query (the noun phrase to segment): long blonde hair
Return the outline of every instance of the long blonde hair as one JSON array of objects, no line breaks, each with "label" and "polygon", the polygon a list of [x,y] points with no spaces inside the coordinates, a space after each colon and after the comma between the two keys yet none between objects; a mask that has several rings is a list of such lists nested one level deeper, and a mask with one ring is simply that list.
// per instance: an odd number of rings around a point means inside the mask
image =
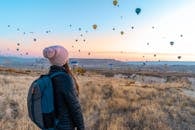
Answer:
[{"label": "long blonde hair", "polygon": [[75,84],[75,88],[77,92],[77,96],[79,96],[79,86],[77,82],[75,77],[71,71],[69,66],[68,63],[64,64],[63,66],[67,72],[69,74],[70,74],[73,79]]}]

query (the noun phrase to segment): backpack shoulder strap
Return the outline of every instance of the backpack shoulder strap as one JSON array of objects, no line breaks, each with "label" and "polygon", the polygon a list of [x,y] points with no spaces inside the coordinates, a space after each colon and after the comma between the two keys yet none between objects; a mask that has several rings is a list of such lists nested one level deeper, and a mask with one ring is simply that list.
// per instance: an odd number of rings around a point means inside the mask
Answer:
[{"label": "backpack shoulder strap", "polygon": [[51,78],[56,77],[54,76],[65,74],[65,72],[56,72],[48,76]]}]

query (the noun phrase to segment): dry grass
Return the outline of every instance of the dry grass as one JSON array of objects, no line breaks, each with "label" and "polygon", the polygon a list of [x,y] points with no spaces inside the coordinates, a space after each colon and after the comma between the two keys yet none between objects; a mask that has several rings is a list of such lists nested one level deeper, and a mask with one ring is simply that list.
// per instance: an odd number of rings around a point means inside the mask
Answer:
[{"label": "dry grass", "polygon": [[[107,77],[94,73],[86,73],[84,76],[82,75],[77,76],[81,91],[80,99],[85,120],[86,129],[91,130],[126,130],[133,129],[138,130],[142,129],[147,130],[176,130],[191,129],[195,128],[195,100],[184,95],[180,88],[187,88],[191,85],[185,80],[181,80],[173,82],[145,84],[132,80],[112,77]],[[28,118],[27,113],[26,100],[28,88],[36,76],[25,75],[1,74],[0,77],[0,130],[38,130]]]}]

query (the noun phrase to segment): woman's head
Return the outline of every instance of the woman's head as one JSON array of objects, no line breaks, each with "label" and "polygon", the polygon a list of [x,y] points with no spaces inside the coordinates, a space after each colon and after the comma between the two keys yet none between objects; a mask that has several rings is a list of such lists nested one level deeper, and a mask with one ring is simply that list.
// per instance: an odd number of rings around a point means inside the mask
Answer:
[{"label": "woman's head", "polygon": [[52,65],[61,66],[62,66],[67,63],[68,63],[69,58],[68,57],[68,52],[63,46],[55,45],[57,46],[52,46],[46,47],[43,51],[43,56],[49,60]]}]

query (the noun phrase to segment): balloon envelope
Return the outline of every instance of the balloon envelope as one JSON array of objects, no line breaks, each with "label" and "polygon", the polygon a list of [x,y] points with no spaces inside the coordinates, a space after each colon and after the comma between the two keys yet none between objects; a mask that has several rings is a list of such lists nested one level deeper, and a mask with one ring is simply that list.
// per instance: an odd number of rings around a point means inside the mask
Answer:
[{"label": "balloon envelope", "polygon": [[174,45],[174,42],[172,41],[171,40],[170,45]]},{"label": "balloon envelope", "polygon": [[141,9],[140,8],[136,8],[135,11],[137,15],[139,15],[141,11]]},{"label": "balloon envelope", "polygon": [[115,7],[118,3],[118,0],[113,0],[113,4]]},{"label": "balloon envelope", "polygon": [[92,26],[94,30],[97,29],[97,25],[95,24],[93,25]]}]

